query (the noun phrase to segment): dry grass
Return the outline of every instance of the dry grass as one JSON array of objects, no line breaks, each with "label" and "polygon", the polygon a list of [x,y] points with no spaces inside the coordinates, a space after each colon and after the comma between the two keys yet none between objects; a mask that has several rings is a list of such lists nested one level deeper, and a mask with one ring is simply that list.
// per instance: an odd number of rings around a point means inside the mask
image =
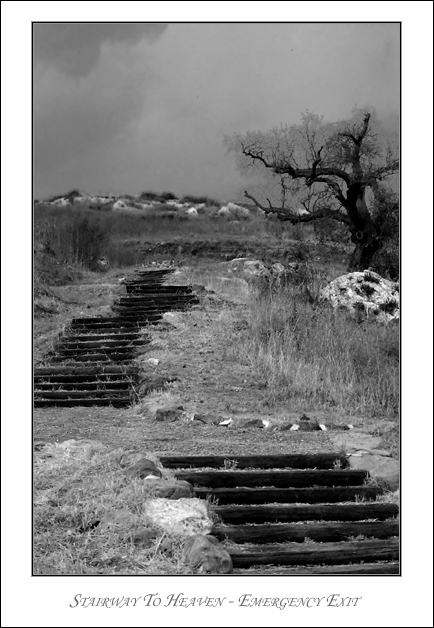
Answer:
[{"label": "dry grass", "polygon": [[[235,324],[236,329],[228,341],[224,359],[233,364],[246,362],[251,366],[253,378],[264,392],[266,406],[272,408],[286,402],[293,412],[326,411],[342,415],[397,419],[399,411],[399,329],[395,326],[384,326],[351,317],[345,312],[335,310],[319,298],[321,288],[332,278],[326,271],[319,272],[307,264],[302,279],[283,287],[249,286],[240,279],[224,277],[225,265],[200,262],[171,277],[170,283],[198,283],[215,292],[221,314],[215,322],[226,330]],[[240,316],[229,303],[244,304],[243,318],[233,319]],[[396,441],[396,434],[392,434],[392,441]]]},{"label": "dry grass", "polygon": [[[140,574],[183,575],[190,573],[181,560],[182,541],[171,536],[169,550],[160,552],[160,543],[167,535],[156,529],[157,535],[150,547],[145,548],[132,544],[133,534],[149,525],[143,513],[143,506],[147,498],[146,483],[139,479],[126,477],[123,472],[124,459],[128,459],[128,453],[121,449],[111,450],[89,445],[68,450],[58,445],[48,445],[35,456],[34,484],[35,492],[34,515],[34,552],[35,574],[78,575]],[[146,453],[149,459],[157,461],[154,455]]]},{"label": "dry grass", "polygon": [[125,240],[164,240],[169,236],[171,240],[186,239],[193,242],[197,239],[211,238],[221,240],[240,237],[245,238],[276,238],[269,231],[267,222],[262,219],[253,218],[247,221],[229,221],[205,216],[189,219],[179,216],[168,216],[164,206],[148,215],[131,215],[113,212],[100,212],[88,209],[54,208],[42,205],[35,209],[34,230],[35,246],[47,251],[64,264],[69,264],[77,267],[95,269],[97,261],[101,256],[105,256],[113,267],[131,266],[142,261],[143,254],[133,247],[125,246]]},{"label": "dry grass", "polygon": [[[182,382],[167,391],[156,392],[143,399],[140,405],[123,413],[117,425],[111,414],[100,430],[118,446],[121,433],[143,451],[143,434],[161,437],[157,447],[169,447],[166,441],[197,453],[220,448],[234,458],[245,445],[254,453],[294,448],[301,436],[294,434],[261,433],[261,443],[237,429],[229,434],[214,426],[177,425],[151,424],[144,416],[150,405],[178,401],[188,409],[200,408],[198,400],[219,399],[234,403],[239,410],[250,402],[262,412],[262,403],[272,410],[283,403],[292,412],[308,412],[312,409],[347,415],[397,418],[399,398],[399,338],[397,329],[360,323],[330,309],[316,299],[322,279],[314,274],[303,284],[272,292],[245,289],[242,283],[223,280],[221,269],[215,262],[200,260],[170,278],[169,283],[200,283],[217,293],[204,298],[197,309],[180,316],[185,328],[162,333],[150,356],[162,359],[158,371],[164,367],[172,374],[182,374]],[[182,543],[172,538],[170,551],[162,552],[163,532],[159,533],[150,548],[138,547],[131,542],[132,533],[140,526],[147,526],[142,511],[147,492],[142,481],[126,478],[122,471],[122,450],[83,450],[70,453],[55,445],[48,445],[35,459],[34,557],[36,574],[139,574],[184,575],[189,573],[181,561]],[[74,316],[87,316],[101,313],[123,289],[117,282],[115,270],[103,275],[86,271],[83,284],[55,288],[56,298],[44,291],[38,295],[41,305],[54,310],[35,321],[37,358],[46,352],[63,326]],[[58,412],[70,426],[72,417],[77,417],[77,438],[88,435],[83,426],[106,414],[96,409],[82,417],[76,412]],[[190,364],[183,365],[188,351],[190,360],[196,359],[190,372]],[[326,447],[322,433],[315,446]],[[397,500],[391,493],[383,500]],[[236,392],[231,392],[233,383],[238,385]]]},{"label": "dry grass", "polygon": [[357,322],[345,313],[334,310],[327,305],[316,300],[302,288],[291,286],[274,294],[252,295],[249,304],[248,328],[239,341],[237,350],[242,358],[247,359],[266,390],[269,406],[286,399],[294,410],[331,409],[352,414],[373,417],[397,417],[399,408],[399,332],[397,328]]},{"label": "dry grass", "polygon": [[41,364],[49,358],[49,352],[54,350],[55,343],[74,317],[109,316],[113,314],[110,306],[119,295],[124,293],[123,287],[119,285],[116,270],[102,277],[99,273],[94,273],[86,271],[81,282],[72,285],[48,287],[35,281],[34,290],[34,360],[36,364]]}]

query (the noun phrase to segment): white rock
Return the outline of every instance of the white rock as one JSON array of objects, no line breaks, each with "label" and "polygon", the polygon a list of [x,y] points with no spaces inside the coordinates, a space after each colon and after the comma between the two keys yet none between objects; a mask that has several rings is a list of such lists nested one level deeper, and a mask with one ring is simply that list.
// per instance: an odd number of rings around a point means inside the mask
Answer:
[{"label": "white rock", "polygon": [[233,420],[230,418],[231,419],[225,420],[219,423],[220,426],[223,426],[228,427],[233,424]]},{"label": "white rock", "polygon": [[65,207],[70,206],[70,204],[69,199],[65,198],[61,198],[56,199],[50,203],[52,205],[60,207]]},{"label": "white rock", "polygon": [[151,365],[156,366],[160,363],[160,360],[156,358],[148,358],[146,361],[147,363]]},{"label": "white rock", "polygon": [[262,261],[258,260],[253,260],[246,258],[236,258],[224,264],[231,274],[239,276],[247,281],[261,277],[267,277],[271,274]]},{"label": "white rock", "polygon": [[173,500],[161,498],[147,500],[144,505],[144,514],[150,523],[163,529],[166,533],[181,536],[191,536],[195,534],[208,534],[212,531],[213,523],[208,515],[207,505],[206,501],[194,498],[181,498],[177,500]]},{"label": "white rock", "polygon": [[383,437],[375,436],[354,430],[333,435],[330,435],[331,440],[338,450],[342,450],[346,452],[359,451],[369,451],[383,448]]},{"label": "white rock", "polygon": [[231,216],[231,214],[230,210],[227,206],[223,206],[217,211],[217,215],[220,217],[227,217]]},{"label": "white rock", "polygon": [[135,207],[126,203],[125,201],[119,199],[113,204],[112,209],[114,211],[119,211],[131,213],[135,213],[139,214],[142,210]]},{"label": "white rock", "polygon": [[299,429],[299,425],[295,424],[291,426],[290,431],[298,431]]},{"label": "white rock", "polygon": [[183,209],[188,208],[191,206],[187,203],[183,203],[178,200],[173,199],[166,201],[166,203],[165,204],[176,209]]},{"label": "white rock", "polygon": [[124,201],[118,200],[113,204],[113,209],[116,210],[124,209],[127,207],[125,203],[123,202]]},{"label": "white rock", "polygon": [[187,210],[186,209],[186,214],[189,216],[193,217],[197,217],[198,216],[198,212],[196,207],[192,207]]},{"label": "white rock", "polygon": [[239,205],[229,202],[227,205],[227,207],[232,214],[237,218],[247,218],[251,215],[248,209]]},{"label": "white rock", "polygon": [[83,203],[87,202],[88,198],[88,197],[84,195],[82,195],[74,197],[74,203]]},{"label": "white rock", "polygon": [[165,312],[162,317],[163,321],[181,329],[185,327],[184,323],[182,321],[179,313],[173,312]]},{"label": "white rock", "polygon": [[400,470],[399,461],[391,458],[376,454],[364,454],[355,456],[352,454],[348,456],[349,465],[351,469],[360,469],[368,471],[371,478],[375,479],[380,485],[391,491],[395,491],[399,488]]},{"label": "white rock", "polygon": [[385,279],[373,271],[366,270],[362,272],[350,273],[337,278],[322,290],[321,296],[331,303],[333,307],[343,307],[353,314],[363,311],[369,319],[384,323],[399,319],[399,286],[394,282]]},{"label": "white rock", "polygon": [[228,290],[232,288],[240,295],[245,295],[249,293],[249,287],[248,283],[244,279],[236,277],[217,277],[220,284],[220,288],[223,290]]}]

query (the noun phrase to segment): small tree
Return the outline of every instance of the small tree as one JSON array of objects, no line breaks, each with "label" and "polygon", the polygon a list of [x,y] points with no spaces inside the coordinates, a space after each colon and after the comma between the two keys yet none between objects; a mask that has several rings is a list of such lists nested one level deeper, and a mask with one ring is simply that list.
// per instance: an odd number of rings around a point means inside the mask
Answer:
[{"label": "small tree", "polygon": [[[246,191],[245,196],[266,213],[276,214],[280,220],[295,223],[311,222],[321,218],[330,218],[346,226],[355,245],[349,264],[349,270],[363,270],[369,266],[373,257],[387,237],[384,222],[374,210],[374,200],[380,198],[391,176],[399,171],[399,152],[397,138],[383,130],[374,111],[355,110],[351,119],[334,123],[324,123],[322,118],[310,112],[303,114],[301,125],[286,125],[267,132],[248,132],[244,135],[236,134],[224,140],[227,147],[237,153],[237,166],[244,175],[271,173],[265,181],[274,183],[273,203],[266,195],[268,206]],[[397,199],[393,210],[399,214]]]}]

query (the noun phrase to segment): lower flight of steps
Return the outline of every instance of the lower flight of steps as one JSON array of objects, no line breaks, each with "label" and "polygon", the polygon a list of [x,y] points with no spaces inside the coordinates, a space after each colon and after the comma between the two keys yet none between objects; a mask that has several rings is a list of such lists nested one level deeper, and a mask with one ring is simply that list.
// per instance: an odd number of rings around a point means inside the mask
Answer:
[{"label": "lower flight of steps", "polygon": [[265,456],[226,456],[160,457],[163,466],[173,469],[176,478],[190,482],[194,486],[196,497],[208,499],[217,522],[212,532],[222,543],[231,556],[235,574],[250,575],[399,574],[399,509],[396,503],[378,500],[384,492],[380,487],[370,485],[368,471],[349,469],[346,456],[336,453],[320,454]]}]

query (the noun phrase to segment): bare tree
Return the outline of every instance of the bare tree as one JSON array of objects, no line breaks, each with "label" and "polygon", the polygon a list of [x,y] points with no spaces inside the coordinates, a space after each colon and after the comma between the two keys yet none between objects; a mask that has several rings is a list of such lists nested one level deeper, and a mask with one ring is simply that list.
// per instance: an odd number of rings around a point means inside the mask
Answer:
[{"label": "bare tree", "polygon": [[[362,270],[370,265],[373,255],[379,250],[386,235],[377,223],[373,205],[368,206],[367,191],[371,190],[373,199],[380,196],[387,179],[399,171],[399,150],[396,136],[387,133],[382,128],[374,111],[355,110],[351,119],[326,125],[321,118],[310,112],[303,114],[301,125],[288,125],[266,132],[248,132],[243,135],[237,134],[225,140],[226,146],[238,154],[238,168],[245,174],[254,174],[266,170],[272,173],[280,190],[280,206],[266,198],[267,204],[245,191],[245,196],[264,212],[277,215],[280,220],[294,223],[306,223],[322,218],[331,218],[347,226],[355,247],[349,263],[349,270]],[[291,185],[298,203],[302,204],[304,212],[296,211],[291,200]]]}]

